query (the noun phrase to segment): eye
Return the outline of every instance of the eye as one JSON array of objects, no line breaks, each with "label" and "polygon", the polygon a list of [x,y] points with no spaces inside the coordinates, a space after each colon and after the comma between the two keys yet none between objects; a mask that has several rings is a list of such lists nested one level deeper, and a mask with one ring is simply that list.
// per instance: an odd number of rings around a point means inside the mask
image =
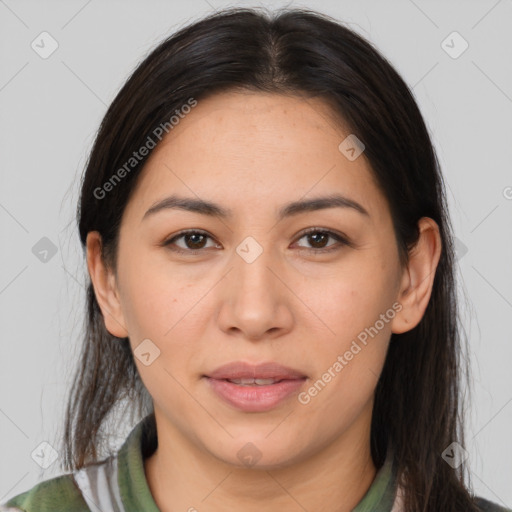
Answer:
[{"label": "eye", "polygon": [[[303,233],[299,240],[306,238],[309,243],[313,245],[312,249],[306,247],[305,249],[314,253],[326,253],[335,251],[341,249],[340,245],[353,246],[346,237],[338,233],[332,231],[319,228],[310,228]],[[329,246],[324,245],[330,237],[340,243],[338,244],[333,244]]]},{"label": "eye", "polygon": [[[307,238],[309,243],[313,245],[313,248],[305,248],[301,246],[301,250],[305,250],[315,253],[323,253],[332,252],[341,248],[340,245],[352,246],[351,242],[344,236],[338,233],[329,230],[318,228],[310,228],[304,231],[299,239]],[[189,230],[181,232],[161,244],[176,253],[183,254],[195,255],[205,251],[206,239],[214,240],[208,233],[198,230]],[[329,238],[336,240],[339,243],[328,246],[323,245]],[[181,247],[176,244],[179,239],[183,239],[185,246]]]},{"label": "eye", "polygon": [[[169,249],[180,254],[199,254],[205,245],[205,241],[207,238],[211,238],[206,232],[195,230],[186,230],[174,236],[162,244],[164,246],[169,246]],[[184,238],[185,248],[170,247],[178,240]],[[189,243],[192,248],[191,250],[189,247]]]}]

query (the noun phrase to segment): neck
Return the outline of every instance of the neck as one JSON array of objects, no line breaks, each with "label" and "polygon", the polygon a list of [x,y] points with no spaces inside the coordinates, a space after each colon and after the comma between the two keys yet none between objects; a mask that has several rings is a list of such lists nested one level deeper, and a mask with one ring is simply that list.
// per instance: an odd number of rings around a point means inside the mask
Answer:
[{"label": "neck", "polygon": [[373,482],[376,472],[370,449],[370,432],[366,418],[359,418],[345,434],[326,444],[309,456],[304,456],[293,464],[268,469],[254,468],[242,468],[224,462],[200,449],[185,436],[173,428],[169,422],[157,422],[159,443],[155,452],[144,461],[147,481],[156,504],[162,512],[169,512],[178,510],[212,512],[231,510],[243,510],[247,512],[267,511],[292,512],[299,510],[328,510],[340,512],[350,512],[359,503]]}]

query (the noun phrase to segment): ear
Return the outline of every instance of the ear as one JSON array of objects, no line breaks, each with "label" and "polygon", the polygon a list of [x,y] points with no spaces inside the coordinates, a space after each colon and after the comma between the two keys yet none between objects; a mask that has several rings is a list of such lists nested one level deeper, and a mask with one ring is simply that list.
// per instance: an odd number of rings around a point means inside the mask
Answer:
[{"label": "ear", "polygon": [[424,217],[417,222],[420,232],[418,242],[409,254],[409,262],[403,273],[402,281],[397,301],[402,305],[402,309],[397,313],[392,322],[392,332],[399,334],[410,330],[418,325],[422,318],[430,300],[434,279],[442,248],[442,244],[437,223],[432,218]]},{"label": "ear", "polygon": [[102,254],[102,244],[101,235],[96,231],[92,231],[88,233],[86,241],[87,262],[89,273],[94,289],[96,298],[102,313],[107,331],[111,334],[120,338],[124,338],[128,336],[122,311],[115,279],[113,271],[106,266]]}]

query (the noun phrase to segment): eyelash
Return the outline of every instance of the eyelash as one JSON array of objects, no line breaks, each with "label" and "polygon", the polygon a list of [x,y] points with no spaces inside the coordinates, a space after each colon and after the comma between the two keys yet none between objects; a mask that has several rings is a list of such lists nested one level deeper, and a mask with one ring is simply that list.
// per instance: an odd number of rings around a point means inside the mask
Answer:
[{"label": "eyelash", "polygon": [[[198,250],[189,249],[185,250],[180,248],[170,247],[174,242],[188,234],[198,234],[214,239],[207,232],[199,230],[191,230],[193,229],[183,231],[163,242],[162,246],[167,247],[172,251],[179,254],[196,255],[206,250],[204,249],[196,249]],[[354,247],[353,245],[345,236],[327,229],[317,228],[310,228],[302,232],[297,241],[309,234],[314,233],[321,233],[333,238],[344,246]],[[328,248],[319,249],[309,248],[300,248],[299,251],[310,251],[316,254],[321,254],[330,253],[341,249],[342,247],[335,245]]]}]

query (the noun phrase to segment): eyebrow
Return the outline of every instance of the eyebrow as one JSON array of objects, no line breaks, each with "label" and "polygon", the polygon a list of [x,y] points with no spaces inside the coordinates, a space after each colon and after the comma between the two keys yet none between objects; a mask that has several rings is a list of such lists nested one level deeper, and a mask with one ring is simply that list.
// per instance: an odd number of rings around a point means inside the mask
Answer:
[{"label": "eyebrow", "polygon": [[[172,209],[178,209],[222,219],[228,219],[233,217],[233,211],[210,201],[194,198],[184,197],[176,195],[172,195],[157,202],[147,210],[142,219],[143,220],[161,211]],[[370,217],[369,213],[362,205],[351,199],[339,194],[331,194],[331,195],[304,200],[295,201],[287,204],[280,208],[278,212],[278,221],[288,217],[307,212],[332,208],[350,208],[360,213],[365,216]]]}]

